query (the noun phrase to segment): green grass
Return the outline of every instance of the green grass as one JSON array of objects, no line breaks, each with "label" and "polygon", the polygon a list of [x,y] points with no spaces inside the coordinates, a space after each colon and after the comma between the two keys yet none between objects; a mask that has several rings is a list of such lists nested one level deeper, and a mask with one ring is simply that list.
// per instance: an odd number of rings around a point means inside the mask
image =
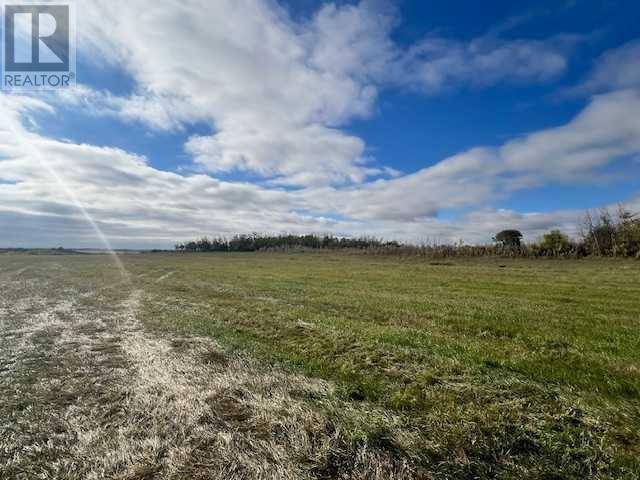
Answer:
[{"label": "green grass", "polygon": [[[166,332],[212,336],[230,349],[239,349],[263,360],[335,382],[341,399],[363,409],[378,408],[397,418],[397,422],[362,423],[364,416],[343,416],[336,420],[355,443],[363,443],[406,459],[423,478],[640,478],[640,262],[605,260],[459,260],[438,263],[416,258],[401,259],[343,254],[248,254],[148,254],[123,257],[137,288],[144,288],[143,316],[148,327]],[[65,259],[65,265],[90,283],[109,277],[107,257],[87,257]],[[105,288],[103,300],[118,294],[118,287]],[[413,441],[395,441],[404,431]]]},{"label": "green grass", "polygon": [[415,259],[402,260],[351,255],[218,254],[204,255],[138,257],[127,263],[141,272],[155,270],[156,278],[169,271],[176,273],[149,288],[145,321],[163,329],[208,335],[270,361],[280,362],[302,369],[306,374],[336,381],[344,398],[357,402],[373,402],[402,415],[406,428],[420,433],[422,448],[406,453],[432,472],[466,477],[515,476],[522,474],[543,478],[581,478],[592,475],[633,478],[640,473],[640,263],[620,261],[562,261],[482,260],[437,264]]}]

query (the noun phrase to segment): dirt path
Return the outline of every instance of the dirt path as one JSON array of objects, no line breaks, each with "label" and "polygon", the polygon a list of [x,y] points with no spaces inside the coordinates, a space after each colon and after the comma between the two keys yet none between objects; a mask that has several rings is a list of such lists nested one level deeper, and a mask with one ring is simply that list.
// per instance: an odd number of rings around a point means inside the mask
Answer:
[{"label": "dirt path", "polygon": [[107,306],[99,291],[85,288],[81,291],[57,282],[54,271],[25,267],[15,272],[0,272],[0,336],[0,479],[62,478],[67,479],[161,479],[330,478],[339,473],[342,465],[348,465],[349,478],[404,478],[411,475],[406,466],[365,448],[347,451],[338,428],[324,412],[347,408],[334,404],[332,387],[326,383],[261,366],[237,355],[228,354],[211,340],[193,337],[165,338],[146,332],[137,317],[145,292],[123,284],[124,300]]}]

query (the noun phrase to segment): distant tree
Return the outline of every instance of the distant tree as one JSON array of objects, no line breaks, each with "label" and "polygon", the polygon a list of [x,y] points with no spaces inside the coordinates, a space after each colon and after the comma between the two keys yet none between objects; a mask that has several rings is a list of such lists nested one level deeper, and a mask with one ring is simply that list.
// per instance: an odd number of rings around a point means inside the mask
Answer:
[{"label": "distant tree", "polygon": [[616,228],[615,241],[613,254],[624,256],[640,256],[640,216],[629,211],[622,205],[618,205],[618,220]]},{"label": "distant tree", "polygon": [[504,230],[495,235],[494,241],[499,243],[506,247],[519,247],[521,244],[521,240],[523,236],[521,232],[517,230]]},{"label": "distant tree", "polygon": [[592,214],[588,211],[585,217],[583,229],[583,239],[586,247],[590,254],[599,256],[610,255],[614,253],[616,226],[615,222],[610,212],[603,208],[595,219]]},{"label": "distant tree", "polygon": [[539,245],[543,252],[549,253],[555,255],[559,255],[570,251],[572,246],[570,239],[559,230],[556,229],[544,234]]}]

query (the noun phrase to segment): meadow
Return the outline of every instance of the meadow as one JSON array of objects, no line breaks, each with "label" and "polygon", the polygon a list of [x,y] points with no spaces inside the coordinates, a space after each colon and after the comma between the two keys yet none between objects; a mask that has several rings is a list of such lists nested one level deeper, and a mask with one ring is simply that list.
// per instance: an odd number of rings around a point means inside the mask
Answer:
[{"label": "meadow", "polygon": [[[190,356],[200,363],[180,368],[163,386],[180,381],[180,371],[190,372],[188,385],[207,384],[209,375],[217,375],[216,392],[183,394],[219,420],[208,423],[208,440],[193,441],[196,430],[179,438],[163,430],[161,418],[153,422],[158,438],[166,438],[163,452],[100,467],[124,478],[180,478],[187,470],[191,478],[218,478],[212,472],[234,478],[639,478],[640,470],[640,263],[633,260],[454,259],[450,261],[311,252],[301,253],[132,254],[121,257],[129,279],[123,280],[108,255],[36,256],[16,253],[0,256],[5,291],[14,291],[15,298],[3,302],[3,362],[18,354],[17,337],[25,356],[23,321],[34,315],[33,305],[15,313],[16,298],[24,299],[23,286],[49,279],[41,309],[51,302],[45,298],[72,296],[78,299],[73,311],[92,311],[91,316],[116,315],[133,290],[137,292],[135,315],[140,325],[122,330],[117,321],[103,323],[93,341],[108,342],[96,351],[118,363],[105,378],[128,390],[126,378],[137,363],[131,359],[143,348],[170,363]],[[29,379],[21,388],[34,404],[20,409],[6,400],[24,374],[17,362],[1,375],[0,412],[16,421],[41,409],[34,379],[52,374],[37,369],[32,349]],[[207,447],[221,430],[244,439],[234,447],[245,454],[217,458]],[[75,459],[75,475],[82,476],[97,454],[75,458],[78,435],[65,436],[68,449],[50,455]],[[4,460],[6,479],[26,465],[9,461],[7,442],[0,450],[0,470]],[[132,419],[126,408],[109,424],[100,426],[102,435]],[[123,448],[116,437],[91,451],[103,453]],[[56,415],[59,419],[80,397],[72,394]],[[187,386],[162,399],[172,406]],[[27,332],[42,344],[47,329]],[[128,332],[137,332],[138,344],[126,346]],[[195,355],[193,348],[209,339],[214,343]],[[165,453],[178,445],[186,451],[182,457]],[[94,396],[96,410],[110,402]],[[235,381],[233,390],[217,384]],[[115,369],[123,374],[114,380],[109,377]],[[120,329],[114,338],[108,336],[110,328]],[[162,396],[155,384],[148,390]],[[131,436],[140,439],[143,428]]]}]

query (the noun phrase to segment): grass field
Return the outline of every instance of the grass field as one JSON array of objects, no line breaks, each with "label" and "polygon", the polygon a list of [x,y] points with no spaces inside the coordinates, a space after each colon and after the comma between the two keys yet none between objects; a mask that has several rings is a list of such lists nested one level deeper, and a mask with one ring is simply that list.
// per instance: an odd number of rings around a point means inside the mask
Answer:
[{"label": "grass field", "polygon": [[123,256],[128,281],[106,255],[41,256],[8,254],[0,256],[2,343],[0,350],[0,478],[32,478],[45,471],[50,478],[310,478],[638,478],[640,474],[640,262],[601,260],[568,261],[484,260],[440,262],[340,254],[300,254],[147,254]]}]

